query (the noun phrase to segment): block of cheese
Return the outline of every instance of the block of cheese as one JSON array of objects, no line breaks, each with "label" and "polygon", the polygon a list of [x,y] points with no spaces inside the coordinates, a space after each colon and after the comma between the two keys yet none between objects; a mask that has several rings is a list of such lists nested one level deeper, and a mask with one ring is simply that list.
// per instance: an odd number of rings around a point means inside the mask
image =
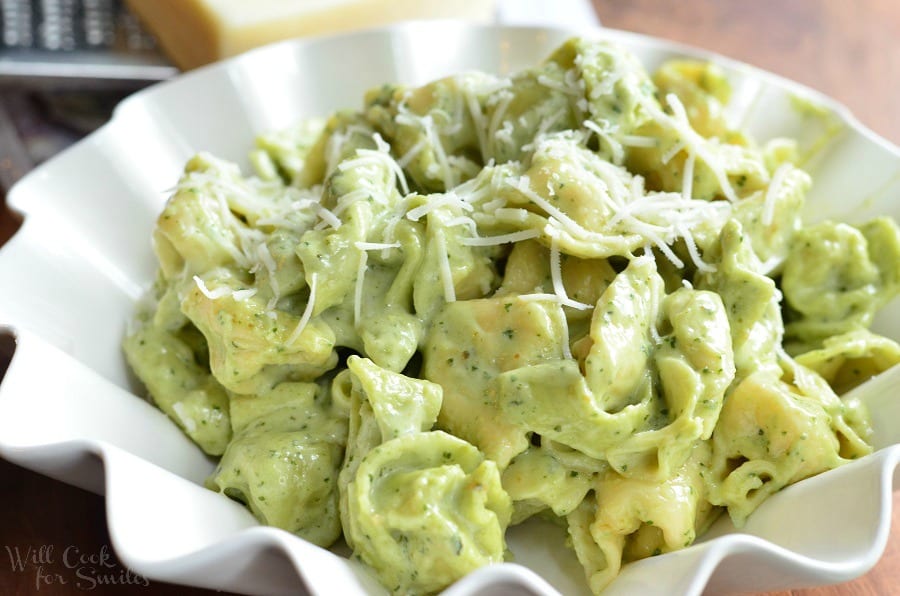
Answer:
[{"label": "block of cheese", "polygon": [[461,18],[487,23],[493,18],[494,0],[127,0],[127,4],[157,39],[162,48],[178,67],[188,69],[218,60],[270,42],[306,35],[322,34],[371,27],[408,19],[443,18]]}]

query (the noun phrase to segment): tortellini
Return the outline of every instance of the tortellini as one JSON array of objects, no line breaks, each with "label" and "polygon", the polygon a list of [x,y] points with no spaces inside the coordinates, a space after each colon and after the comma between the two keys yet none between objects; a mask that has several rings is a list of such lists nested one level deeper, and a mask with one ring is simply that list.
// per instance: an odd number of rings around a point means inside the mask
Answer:
[{"label": "tortellini", "polygon": [[828,382],[839,395],[843,394],[900,362],[900,345],[891,339],[875,334],[866,329],[860,329],[827,338],[821,348],[806,352],[795,357],[798,363],[817,372]]},{"label": "tortellini", "polygon": [[598,593],[616,576],[623,563],[680,549],[689,545],[716,517],[715,507],[708,501],[707,488],[701,472],[709,463],[709,446],[705,442],[696,443],[688,459],[674,474],[662,482],[637,478],[626,478],[609,471],[601,480],[593,497],[585,499],[576,510],[568,515],[568,528],[575,552],[585,568],[591,588]]},{"label": "tortellini", "polygon": [[860,226],[826,221],[802,230],[794,239],[794,248],[784,267],[782,285],[791,314],[786,330],[790,339],[814,347],[827,337],[870,326],[875,312],[897,293],[900,282],[900,235],[895,222],[887,218],[879,218]]},{"label": "tortellini", "polygon": [[375,568],[383,584],[397,593],[432,593],[482,566],[503,561],[505,548],[504,534],[511,515],[511,499],[502,488],[497,464],[487,459],[471,444],[441,431],[405,435],[388,441],[371,450],[363,459],[352,482],[348,486],[349,522],[345,530],[353,536],[356,551],[364,561]]},{"label": "tortellini", "polygon": [[822,378],[783,355],[782,360],[782,375],[774,375],[764,369],[744,377],[730,392],[713,437],[713,457],[709,482],[711,503],[726,506],[735,522],[741,525],[750,513],[768,496],[787,485],[868,453],[872,450],[866,442],[871,429],[859,402],[841,402]]},{"label": "tortellini", "polygon": [[253,513],[264,523],[286,529],[316,544],[328,546],[340,536],[341,528],[336,487],[347,433],[346,417],[316,399],[319,388],[315,383],[280,383],[269,394],[236,396],[231,403],[234,434],[214,473],[208,480],[209,487],[247,504]]},{"label": "tortellini", "polygon": [[455,302],[446,306],[435,322],[424,351],[423,376],[445,388],[443,406],[438,419],[442,427],[474,444],[502,466],[528,447],[528,429],[505,416],[501,401],[501,374],[514,368],[538,366],[544,361],[561,357],[564,351],[559,339],[566,323],[561,307],[557,304],[501,297]]},{"label": "tortellini", "polygon": [[629,562],[687,547],[724,511],[740,527],[767,496],[783,487],[871,452],[866,408],[848,391],[900,361],[900,344],[869,330],[876,313],[900,292],[900,229],[888,217],[854,224],[825,221],[806,227],[801,219],[811,177],[796,164],[797,143],[775,138],[760,146],[726,119],[729,76],[715,65],[676,59],[649,75],[634,56],[613,44],[573,38],[541,63],[507,77],[471,72],[412,87],[388,83],[367,93],[359,110],[347,109],[260,137],[250,156],[256,176],[204,152],[190,159],[152,234],[159,271],[124,340],[125,357],[153,400],[204,452],[220,458],[206,486],[243,504],[260,520],[327,548],[341,539],[393,594],[428,594],[440,591],[481,566],[507,561],[506,528],[538,516],[564,527],[592,591],[599,594]]},{"label": "tortellini", "polygon": [[[651,259],[636,259],[614,280],[597,302],[582,373],[576,360],[570,359],[525,366],[503,373],[499,378],[499,400],[505,419],[611,465],[620,475],[668,478],[683,465],[693,442],[710,437],[722,405],[723,396],[735,373],[729,336],[721,331],[728,326],[721,300],[714,293],[683,288],[666,297]],[[670,334],[660,335],[659,326],[671,328]]]},{"label": "tortellini", "polygon": [[195,353],[189,342],[184,339],[184,334],[190,334],[193,328],[187,326],[182,332],[172,332],[156,327],[149,321],[140,321],[136,330],[126,338],[124,347],[130,363],[136,375],[143,379],[157,406],[170,417],[205,451],[213,455],[222,455],[232,437],[229,414],[229,400],[227,394],[207,370],[195,360]]},{"label": "tortellini", "polygon": [[[353,356],[347,359],[348,368],[337,375],[332,383],[332,397],[335,403],[344,403],[349,414],[349,423],[345,457],[339,478],[341,516],[345,526],[350,523],[348,485],[355,481],[358,468],[366,454],[383,442],[405,435],[428,431],[433,427],[442,404],[442,391],[440,386],[420,379],[413,379],[381,368],[368,359]],[[355,540],[353,532],[345,532],[346,541],[352,546]]]}]

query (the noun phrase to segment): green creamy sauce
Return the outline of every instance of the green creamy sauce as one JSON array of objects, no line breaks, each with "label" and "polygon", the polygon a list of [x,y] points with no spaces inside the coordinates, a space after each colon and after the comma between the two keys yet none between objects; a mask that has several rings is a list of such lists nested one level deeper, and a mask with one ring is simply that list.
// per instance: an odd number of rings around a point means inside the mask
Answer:
[{"label": "green creamy sauce", "polygon": [[817,134],[809,140],[799,149],[798,163],[802,165],[807,163],[825,151],[837,137],[847,129],[841,119],[837,116],[832,108],[810,97],[799,95],[790,95],[790,106],[807,121],[815,122]]},{"label": "green creamy sauce", "polygon": [[537,515],[564,526],[592,589],[599,593],[628,561],[688,547],[723,510],[740,526],[765,497],[791,483],[869,453],[869,418],[860,404],[838,396],[900,361],[900,345],[869,330],[874,315],[900,291],[900,231],[885,217],[857,225],[826,221],[807,228],[799,218],[811,178],[797,166],[797,145],[781,138],[760,146],[722,116],[730,93],[726,74],[712,64],[672,60],[650,77],[634,56],[610,44],[572,39],[540,64],[505,78],[483,73],[461,74],[414,88],[387,84],[368,93],[360,110],[340,112],[261,137],[250,158],[257,175],[245,176],[235,165],[202,153],[190,159],[153,232],[159,272],[124,341],[125,356],[155,404],[207,453],[220,459],[206,486],[246,505],[259,520],[327,548],[341,537],[393,593],[436,593],[481,566],[506,560],[505,529]]}]

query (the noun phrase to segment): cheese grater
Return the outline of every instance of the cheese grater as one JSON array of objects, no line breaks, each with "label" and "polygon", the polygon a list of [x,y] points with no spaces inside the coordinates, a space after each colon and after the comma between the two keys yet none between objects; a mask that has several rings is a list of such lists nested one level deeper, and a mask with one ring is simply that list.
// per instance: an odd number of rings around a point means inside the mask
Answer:
[{"label": "cheese grater", "polygon": [[[157,50],[152,38],[140,26],[135,16],[128,11],[121,0],[0,0],[0,87],[14,85],[19,87],[41,85],[56,89],[63,87],[90,90],[104,87],[135,88],[171,77],[179,71]],[[497,0],[496,22],[502,24],[541,24],[545,26],[592,26],[600,24],[589,0]]]},{"label": "cheese grater", "polygon": [[143,30],[134,15],[129,12],[120,0],[0,0],[0,86],[22,86],[75,87],[85,89],[104,87],[138,87],[173,76],[178,71],[158,51],[152,37]]}]

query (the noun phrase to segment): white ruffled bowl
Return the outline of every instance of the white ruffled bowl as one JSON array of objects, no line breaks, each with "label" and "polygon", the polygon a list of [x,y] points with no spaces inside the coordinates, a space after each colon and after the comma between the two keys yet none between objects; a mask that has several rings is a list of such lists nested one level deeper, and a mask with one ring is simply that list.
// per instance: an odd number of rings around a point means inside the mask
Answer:
[{"label": "white ruffled bowl", "polygon": [[[135,395],[119,344],[134,304],[155,273],[150,237],[154,222],[186,159],[204,149],[244,165],[255,135],[342,107],[358,107],[364,89],[389,81],[418,83],[471,68],[503,73],[534,64],[573,33],[614,40],[634,51],[650,69],[674,55],[713,58],[725,68],[734,89],[728,117],[761,140],[786,134],[816,153],[807,166],[815,181],[808,202],[809,219],[835,217],[857,222],[882,213],[900,219],[900,150],[863,128],[844,108],[806,88],[733,61],[655,39],[616,31],[480,27],[444,22],[410,24],[343,36],[278,43],[150,88],[123,101],[109,124],[28,175],[8,195],[9,206],[25,215],[24,225],[0,252],[0,331],[14,336],[17,348],[0,390],[0,454],[11,461],[69,483],[106,494],[108,524],[114,548],[127,566],[151,579],[249,593],[367,594],[384,592],[359,566],[283,531],[258,525],[245,508],[200,486],[214,465],[162,413]],[[660,595],[776,589],[844,581],[866,572],[881,556],[890,530],[892,488],[900,479],[900,375],[894,370],[863,387],[876,422],[875,454],[790,487],[767,501],[739,533],[723,518],[694,547],[627,565],[606,593]],[[518,563],[480,569],[447,590],[448,595],[588,593],[582,571],[558,529],[537,522],[510,529],[508,541]],[[894,303],[877,319],[876,332],[900,339],[900,304]]]}]

